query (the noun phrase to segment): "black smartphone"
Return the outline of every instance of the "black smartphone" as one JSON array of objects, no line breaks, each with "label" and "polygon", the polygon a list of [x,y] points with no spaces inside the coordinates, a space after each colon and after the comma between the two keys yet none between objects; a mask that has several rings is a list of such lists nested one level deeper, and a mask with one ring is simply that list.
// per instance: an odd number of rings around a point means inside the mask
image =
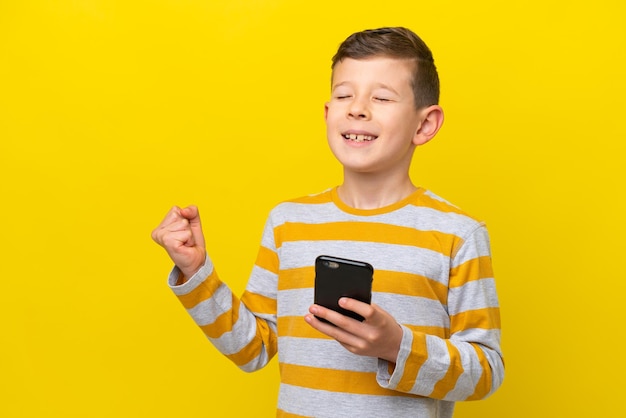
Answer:
[{"label": "black smartphone", "polygon": [[[365,262],[335,257],[331,256],[321,255],[316,258],[315,265],[315,278],[314,303],[323,306],[360,321],[365,318],[351,311],[346,310],[338,306],[338,300],[342,297],[349,297],[367,303],[371,303],[371,293],[374,269],[371,265]],[[322,318],[317,318],[325,322],[330,323]]]}]

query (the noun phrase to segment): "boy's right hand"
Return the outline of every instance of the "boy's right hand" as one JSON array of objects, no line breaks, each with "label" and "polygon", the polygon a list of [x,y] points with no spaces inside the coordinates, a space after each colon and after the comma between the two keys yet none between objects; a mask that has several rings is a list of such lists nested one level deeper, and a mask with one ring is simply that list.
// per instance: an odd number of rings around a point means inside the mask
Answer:
[{"label": "boy's right hand", "polygon": [[152,239],[164,248],[174,263],[181,271],[186,278],[189,278],[199,270],[205,262],[206,252],[205,244],[201,226],[198,208],[195,205],[184,208],[174,206],[167,214],[163,220],[152,232]]}]

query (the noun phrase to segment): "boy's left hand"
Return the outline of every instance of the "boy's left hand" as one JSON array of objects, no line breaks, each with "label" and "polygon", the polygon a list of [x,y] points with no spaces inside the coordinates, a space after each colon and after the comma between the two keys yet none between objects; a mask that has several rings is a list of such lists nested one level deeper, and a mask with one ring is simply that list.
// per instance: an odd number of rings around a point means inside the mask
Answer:
[{"label": "boy's left hand", "polygon": [[[355,354],[376,357],[395,363],[397,358],[403,333],[402,329],[392,316],[377,305],[372,305],[345,297],[339,300],[339,305],[343,308],[354,312],[364,317],[363,322],[359,321],[318,305],[312,305],[309,309],[310,314],[305,315],[305,319],[312,327],[336,340],[345,348]],[[336,327],[318,320],[315,316],[323,318],[336,325]]]}]

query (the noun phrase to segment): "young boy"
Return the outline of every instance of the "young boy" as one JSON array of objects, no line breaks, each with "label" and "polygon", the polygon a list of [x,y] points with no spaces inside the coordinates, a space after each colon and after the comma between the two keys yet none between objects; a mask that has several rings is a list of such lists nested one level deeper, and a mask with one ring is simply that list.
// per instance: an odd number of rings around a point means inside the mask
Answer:
[{"label": "young boy", "polygon": [[[173,208],[151,235],[164,248],[176,265],[168,280],[172,290],[215,346],[246,372],[258,370],[278,352],[281,380],[277,415],[329,417],[382,416],[452,417],[454,401],[485,398],[496,390],[503,380],[499,311],[491,265],[489,241],[485,226],[429,191],[415,186],[408,175],[414,150],[434,137],[443,123],[443,111],[438,105],[439,81],[431,52],[421,39],[405,28],[384,28],[356,33],[345,39],[332,61],[332,95],[325,107],[328,143],[344,170],[344,183],[322,193],[285,202],[273,208],[266,225],[258,255],[244,295],[239,299],[221,282],[206,251],[197,207]],[[372,305],[347,298],[340,299],[340,306],[365,318],[362,322],[313,304],[314,260],[322,254],[364,261],[374,265]],[[322,322],[317,317],[325,318],[335,326]]]}]

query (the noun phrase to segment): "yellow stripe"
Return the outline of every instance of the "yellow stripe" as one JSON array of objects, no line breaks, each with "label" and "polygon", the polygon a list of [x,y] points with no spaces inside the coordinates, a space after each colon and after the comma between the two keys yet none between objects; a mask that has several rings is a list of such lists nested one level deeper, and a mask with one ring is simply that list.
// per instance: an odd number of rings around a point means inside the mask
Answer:
[{"label": "yellow stripe", "polygon": [[[444,285],[440,283],[422,276],[409,273],[381,270],[374,271],[373,291],[427,298],[440,301],[443,305],[447,303],[448,288]],[[314,288],[315,271],[313,266],[283,270],[279,272],[278,290],[286,290],[310,288]]]},{"label": "yellow stripe", "polygon": [[[321,339],[332,339],[326,335],[323,334],[307,324],[303,317],[299,316],[283,316],[278,317],[277,326],[279,335],[289,337]],[[411,331],[436,336],[442,338],[449,338],[449,329],[444,327],[413,325],[404,325],[411,330]]]},{"label": "yellow stripe", "polygon": [[488,308],[465,311],[455,315],[450,315],[451,331],[453,333],[473,328],[486,329],[500,329],[501,326],[500,321],[500,312],[499,308],[496,307],[492,308]]},{"label": "yellow stripe", "polygon": [[194,308],[198,304],[210,298],[221,285],[222,283],[219,279],[215,270],[215,268],[210,276],[202,283],[192,291],[190,293],[183,295],[179,295],[178,298],[186,309]]},{"label": "yellow stripe", "polygon": [[239,366],[242,366],[250,362],[260,354],[260,346],[256,338],[255,338],[245,347],[237,353],[231,354],[225,356]]},{"label": "yellow stripe", "polygon": [[289,337],[321,339],[330,339],[332,338],[318,331],[305,322],[304,318],[300,316],[282,316],[278,317],[277,324],[278,334],[282,336]]},{"label": "yellow stripe", "polygon": [[448,288],[443,284],[419,275],[409,273],[381,270],[374,271],[374,278],[372,288],[373,292],[382,292],[400,295],[422,297],[440,301],[443,305],[447,304]]},{"label": "yellow stripe", "polygon": [[451,288],[463,286],[465,284],[470,281],[494,277],[492,266],[491,257],[487,256],[482,256],[470,260],[450,270],[450,286]]},{"label": "yellow stripe", "polygon": [[417,379],[418,372],[427,359],[426,337],[425,334],[413,334],[412,351],[417,357],[412,361],[405,363],[405,367],[401,381],[398,385],[397,389],[402,392],[409,392]]},{"label": "yellow stripe", "polygon": [[277,310],[277,303],[275,299],[258,294],[247,291],[244,292],[241,298],[243,302],[249,310],[257,314],[268,314],[272,315],[276,314]]},{"label": "yellow stripe", "polygon": [[364,395],[391,396],[416,396],[401,393],[397,391],[382,388],[377,382],[376,377],[376,372],[363,372],[339,370],[319,368],[281,363],[280,367],[282,383],[317,390]]},{"label": "yellow stripe", "polygon": [[436,383],[432,392],[429,396],[430,398],[439,399],[443,399],[447,393],[451,391],[456,385],[458,379],[463,372],[460,354],[457,348],[447,339],[446,343],[450,358],[450,365],[444,377]]},{"label": "yellow stripe", "polygon": [[414,204],[415,206],[438,210],[438,211],[446,213],[453,213],[465,216],[474,220],[478,222],[479,220],[469,215],[465,212],[447,202],[436,199],[426,195],[427,194],[421,194],[417,203]]},{"label": "yellow stripe", "polygon": [[492,373],[491,368],[486,357],[484,353],[476,344],[472,343],[472,345],[476,352],[483,371],[480,378],[475,387],[474,393],[469,397],[465,400],[478,400],[484,398],[488,394],[491,389],[492,381]]},{"label": "yellow stripe", "polygon": [[273,251],[265,247],[260,246],[255,264],[260,267],[273,273],[278,274],[279,268],[279,262],[278,255]]},{"label": "yellow stripe", "polygon": [[239,366],[242,366],[248,363],[260,355],[261,351],[264,347],[267,352],[270,359],[276,354],[277,347],[275,334],[270,329],[266,322],[258,318],[256,318],[257,331],[254,339],[248,343],[249,344],[237,353],[225,356]]},{"label": "yellow stripe", "polygon": [[421,247],[434,251],[447,254],[456,246],[460,239],[454,235],[435,231],[421,231],[406,227],[377,223],[345,222],[336,222],[320,224],[286,223],[274,228],[277,247],[286,242],[301,241],[342,240],[356,241],[415,246],[415,242],[419,242]]},{"label": "yellow stripe", "polygon": [[279,274],[278,286],[278,290],[287,290],[307,288],[313,288],[314,284],[315,272],[314,267],[306,267],[281,270]]},{"label": "yellow stripe", "polygon": [[236,324],[239,318],[239,311],[241,302],[245,304],[248,309],[255,313],[272,314],[276,314],[276,302],[274,299],[265,297],[261,295],[255,294],[245,291],[241,301],[235,296],[232,296],[232,306],[230,310],[222,314],[212,323],[200,327],[205,334],[211,338],[217,338],[227,332],[232,331],[234,324]]},{"label": "yellow stripe", "polygon": [[233,326],[238,320],[240,301],[234,295],[232,298],[232,308],[228,311],[220,315],[213,323],[201,326],[200,327],[207,337],[212,338],[217,338],[224,334],[224,333],[232,331]]}]

